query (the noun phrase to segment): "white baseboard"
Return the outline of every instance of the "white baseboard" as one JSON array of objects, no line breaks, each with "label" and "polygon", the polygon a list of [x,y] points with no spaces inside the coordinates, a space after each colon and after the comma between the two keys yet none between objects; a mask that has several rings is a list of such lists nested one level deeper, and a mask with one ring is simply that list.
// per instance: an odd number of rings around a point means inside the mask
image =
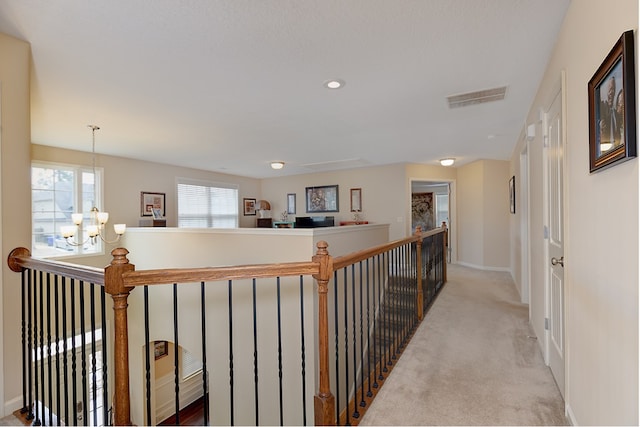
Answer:
[{"label": "white baseboard", "polygon": [[10,400],[4,402],[4,416],[9,416],[7,415],[11,414],[17,410],[22,408],[22,396],[18,396]]},{"label": "white baseboard", "polygon": [[578,425],[578,424],[572,410],[571,409],[570,405],[567,404],[565,407],[565,414],[568,421],[571,426],[575,426]]},{"label": "white baseboard", "polygon": [[457,261],[456,264],[463,266],[480,270],[488,271],[507,272],[511,273],[511,269],[508,267],[495,267],[481,266],[461,261]]}]

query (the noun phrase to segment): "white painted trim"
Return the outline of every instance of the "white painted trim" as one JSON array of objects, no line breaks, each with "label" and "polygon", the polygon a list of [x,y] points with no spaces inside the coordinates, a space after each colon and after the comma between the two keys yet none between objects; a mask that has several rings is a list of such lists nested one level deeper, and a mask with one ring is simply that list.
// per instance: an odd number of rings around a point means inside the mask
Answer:
[{"label": "white painted trim", "polygon": [[573,412],[569,404],[566,404],[565,411],[565,415],[569,424],[569,425],[574,426],[579,425]]},{"label": "white painted trim", "polygon": [[485,271],[489,271],[506,272],[510,274],[511,274],[511,268],[509,267],[499,267],[481,266],[465,262],[459,261],[458,261],[453,264],[456,264],[467,267]]},{"label": "white painted trim", "polygon": [[22,397],[23,396],[19,395],[5,402],[4,403],[3,407],[4,413],[2,417],[6,416],[22,408]]}]

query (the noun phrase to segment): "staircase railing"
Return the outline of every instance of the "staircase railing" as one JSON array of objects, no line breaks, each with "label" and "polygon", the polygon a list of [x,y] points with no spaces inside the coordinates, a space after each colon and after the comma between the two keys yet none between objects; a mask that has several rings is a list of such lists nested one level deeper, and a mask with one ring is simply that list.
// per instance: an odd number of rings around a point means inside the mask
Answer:
[{"label": "staircase railing", "polygon": [[[113,422],[118,425],[131,425],[130,368],[138,357],[130,352],[129,328],[139,326],[129,322],[128,315],[134,315],[129,298],[136,287],[144,288],[139,298],[144,310],[144,370],[146,399],[141,403],[137,394],[134,405],[145,404],[146,419],[136,421],[151,425],[150,360],[152,337],[168,331],[154,331],[153,311],[162,299],[151,299],[153,310],[148,308],[151,289],[174,296],[167,306],[173,310],[173,340],[176,349],[182,337],[179,332],[196,325],[181,325],[180,317],[193,317],[198,312],[203,367],[202,392],[205,401],[203,418],[207,424],[210,420],[209,407],[215,408],[214,416],[224,411],[216,405],[218,400],[225,404],[223,424],[248,423],[237,418],[241,405],[248,406],[255,423],[307,424],[307,388],[315,387],[313,422],[317,425],[357,424],[392,368],[419,322],[446,280],[446,231],[444,227],[407,238],[337,258],[330,257],[327,242],[320,242],[315,256],[308,262],[209,268],[148,270],[137,271],[127,258],[127,249],[119,248],[112,250],[113,260],[105,270],[32,258],[25,248],[14,249],[8,260],[11,269],[23,274],[23,411],[43,423],[73,423],[98,424],[98,420],[78,420],[78,413],[66,414],[64,408],[77,409],[76,396],[66,397],[67,390],[58,386],[47,370],[61,358],[66,374],[67,339],[57,336],[57,329],[74,329],[67,318],[54,321],[51,334],[48,319],[57,316],[62,307],[57,288],[71,290],[77,281],[84,296],[84,284],[90,286],[90,302],[99,301],[98,313],[83,301],[89,312],[74,306],[70,313],[80,312],[78,322],[88,320],[93,330],[100,330],[101,336],[87,339],[93,344],[101,340],[104,365],[101,370],[103,423],[108,423],[109,408],[113,407]],[[233,349],[245,334],[236,327],[239,317],[236,306],[243,291],[254,313],[249,315],[253,357],[248,366],[239,366],[244,354],[234,354]],[[218,371],[225,363],[230,396],[210,401],[210,371]],[[97,384],[96,349],[81,358],[81,391]],[[277,368],[275,389],[263,391],[264,359],[272,358]],[[262,333],[262,320],[256,311],[274,312],[277,333]],[[179,312],[184,303],[178,303],[178,290],[189,288],[200,296],[189,298],[189,313]],[[276,417],[261,419],[264,410],[260,398],[279,401]],[[295,375],[289,367],[288,343],[294,339],[299,352]],[[285,406],[290,405],[288,396],[303,394],[294,420]],[[253,375],[252,393],[244,393],[241,376],[251,370]],[[228,298],[227,314],[208,308],[210,303]],[[95,394],[82,398],[85,410],[100,407]],[[212,314],[226,317],[225,333],[217,322],[215,331],[211,330]],[[259,347],[267,341],[277,349],[275,355],[263,356]],[[107,336],[113,336],[113,365],[106,363],[107,357]],[[292,316],[290,293],[299,293],[297,314]],[[315,281],[317,293],[312,300],[317,308],[309,307],[309,285]],[[225,343],[226,362],[222,363],[213,349]],[[107,321],[105,294],[112,295],[113,312]],[[275,303],[261,306],[261,298],[276,291]],[[308,360],[314,361],[316,375],[307,378]],[[179,415],[178,390],[178,369],[176,356],[176,411]],[[290,376],[295,378],[297,391],[288,390]],[[84,329],[80,334],[82,350],[87,346]],[[316,314],[310,333],[308,319],[314,310]],[[109,403],[108,387],[112,385],[113,401]],[[68,301],[70,296],[65,292],[61,300]],[[238,393],[244,402],[233,400]],[[107,330],[112,320],[114,330]],[[134,346],[138,345],[136,328]],[[214,342],[207,340],[214,334]]]}]

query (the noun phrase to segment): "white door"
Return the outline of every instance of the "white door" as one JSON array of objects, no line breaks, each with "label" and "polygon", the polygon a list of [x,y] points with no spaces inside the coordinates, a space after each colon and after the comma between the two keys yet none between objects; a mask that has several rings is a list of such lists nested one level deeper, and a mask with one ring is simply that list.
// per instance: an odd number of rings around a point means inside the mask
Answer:
[{"label": "white door", "polygon": [[564,209],[563,174],[563,154],[564,148],[562,118],[562,96],[559,92],[546,114],[547,138],[547,176],[548,236],[547,243],[548,263],[547,298],[546,345],[549,365],[561,393],[564,398],[565,381],[564,356],[565,351],[564,320],[564,239],[563,213]]}]

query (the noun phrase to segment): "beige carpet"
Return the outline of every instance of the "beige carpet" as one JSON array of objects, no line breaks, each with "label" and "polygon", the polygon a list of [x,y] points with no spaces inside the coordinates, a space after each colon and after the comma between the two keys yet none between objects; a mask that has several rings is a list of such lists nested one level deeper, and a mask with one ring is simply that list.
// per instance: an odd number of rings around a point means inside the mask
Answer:
[{"label": "beige carpet", "polygon": [[448,282],[422,323],[387,381],[361,421],[359,425],[566,425],[563,401],[548,367],[544,363],[540,349],[528,325],[528,306],[519,303],[519,297],[509,273],[483,271],[449,264]]}]

